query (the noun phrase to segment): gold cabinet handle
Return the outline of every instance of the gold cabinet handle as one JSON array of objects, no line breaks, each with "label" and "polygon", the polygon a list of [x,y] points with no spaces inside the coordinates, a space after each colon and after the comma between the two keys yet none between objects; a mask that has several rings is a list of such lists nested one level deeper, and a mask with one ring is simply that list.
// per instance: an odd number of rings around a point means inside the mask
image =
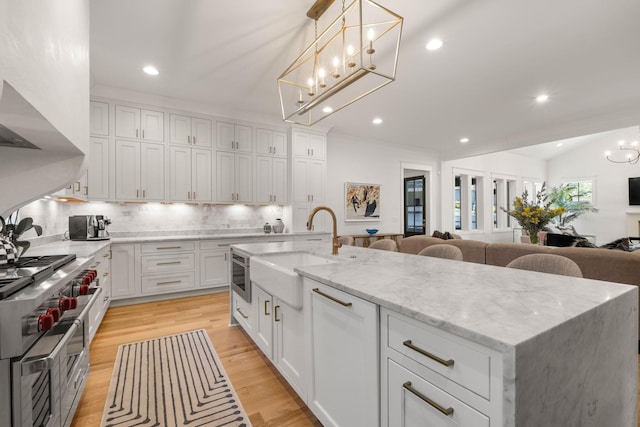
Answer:
[{"label": "gold cabinet handle", "polygon": [[84,186],[84,195],[87,196],[88,196],[88,186]]},{"label": "gold cabinet handle", "polygon": [[319,290],[319,288],[315,288],[311,289],[316,293],[343,306],[347,307],[351,307],[353,304],[350,302],[347,303],[342,301],[327,294]]},{"label": "gold cabinet handle", "polygon": [[277,323],[278,322],[282,320],[279,318],[278,317],[278,309],[281,307],[278,305],[274,307],[274,319]]},{"label": "gold cabinet handle", "polygon": [[191,136],[188,136],[188,144],[191,144]]},{"label": "gold cabinet handle", "polygon": [[138,138],[139,132],[138,128],[137,130],[136,128],[136,138]]},{"label": "gold cabinet handle", "polygon": [[75,182],[75,184],[77,188],[75,191],[78,192],[81,190],[81,183],[79,182]]},{"label": "gold cabinet handle", "polygon": [[193,200],[196,200],[196,193],[194,190],[193,195]]},{"label": "gold cabinet handle", "polygon": [[175,280],[177,281],[171,281],[157,282],[156,281],[157,285],[175,284],[179,284],[183,281],[179,280]]},{"label": "gold cabinet handle", "polygon": [[144,190],[142,190],[143,198],[146,198],[146,190],[142,189]]},{"label": "gold cabinet handle", "polygon": [[188,200],[191,200],[191,192],[188,192],[188,198],[187,196]]},{"label": "gold cabinet handle", "polygon": [[155,264],[159,266],[162,265],[172,265],[181,264],[181,261],[172,261],[170,262],[159,262]]},{"label": "gold cabinet handle", "polygon": [[224,255],[224,260],[227,261],[228,261],[228,254],[226,251]]},{"label": "gold cabinet handle", "polygon": [[110,248],[108,255],[108,259],[112,259],[112,251]]},{"label": "gold cabinet handle", "polygon": [[177,249],[181,249],[181,246],[169,246],[167,247],[156,247],[156,250],[162,250]]},{"label": "gold cabinet handle", "polygon": [[193,145],[196,145],[196,136],[193,136]]},{"label": "gold cabinet handle", "polygon": [[103,255],[103,257],[108,258],[110,259],[111,257],[111,250],[108,251],[108,252]]},{"label": "gold cabinet handle", "polygon": [[136,190],[136,198],[139,198],[139,190],[140,189]]},{"label": "gold cabinet handle", "polygon": [[249,317],[242,312],[240,308],[237,308],[236,310],[243,318],[248,319]]},{"label": "gold cabinet handle", "polygon": [[109,272],[105,272],[104,274],[103,272],[103,277],[105,277],[109,276]]},{"label": "gold cabinet handle", "polygon": [[276,147],[273,147],[273,154],[276,154]]},{"label": "gold cabinet handle", "polygon": [[449,408],[445,408],[434,401],[430,399],[416,389],[412,387],[412,382],[408,381],[403,384],[403,388],[407,390],[423,401],[431,406],[446,416],[450,416],[454,413],[454,409],[450,407]]},{"label": "gold cabinet handle", "polygon": [[143,128],[142,133],[142,139],[144,139],[145,138],[144,133],[145,132]]},{"label": "gold cabinet handle", "polygon": [[431,353],[412,344],[412,340],[407,340],[403,342],[403,345],[441,364],[447,367],[450,367],[454,365],[454,359],[445,360]]},{"label": "gold cabinet handle", "polygon": [[264,315],[270,315],[270,313],[268,311],[268,305],[270,302],[269,300],[265,300],[264,303]]}]

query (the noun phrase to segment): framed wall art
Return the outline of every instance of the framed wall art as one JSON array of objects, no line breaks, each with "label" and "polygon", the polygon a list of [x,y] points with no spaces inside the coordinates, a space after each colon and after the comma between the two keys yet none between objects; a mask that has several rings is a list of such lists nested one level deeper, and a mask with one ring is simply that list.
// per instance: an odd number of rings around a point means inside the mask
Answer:
[{"label": "framed wall art", "polygon": [[381,186],[378,184],[370,184],[345,182],[345,221],[380,221],[380,192]]}]

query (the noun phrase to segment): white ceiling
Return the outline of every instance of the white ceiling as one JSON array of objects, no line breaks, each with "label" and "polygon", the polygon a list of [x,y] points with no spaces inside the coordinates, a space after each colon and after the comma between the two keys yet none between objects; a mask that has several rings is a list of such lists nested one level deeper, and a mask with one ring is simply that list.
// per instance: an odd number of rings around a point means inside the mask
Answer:
[{"label": "white ceiling", "polygon": [[[549,0],[527,1],[499,0],[472,1],[466,0],[379,0],[382,4],[405,18],[396,82],[319,123],[333,132],[397,144],[418,146],[440,152],[446,160],[579,136],[637,125],[640,121],[640,2],[636,0]],[[200,104],[231,117],[253,116],[281,120],[276,78],[312,40],[313,22],[305,15],[314,0],[235,0],[231,1],[193,0],[91,0],[91,72],[94,92],[107,88],[120,88]],[[445,41],[441,51],[427,52],[424,45],[433,36]],[[151,78],[140,71],[149,62],[157,66],[161,75]],[[552,96],[546,105],[537,105],[532,99],[542,91]],[[375,127],[371,122],[374,116],[383,117],[383,124]],[[458,142],[464,135],[472,140],[466,145]]]}]

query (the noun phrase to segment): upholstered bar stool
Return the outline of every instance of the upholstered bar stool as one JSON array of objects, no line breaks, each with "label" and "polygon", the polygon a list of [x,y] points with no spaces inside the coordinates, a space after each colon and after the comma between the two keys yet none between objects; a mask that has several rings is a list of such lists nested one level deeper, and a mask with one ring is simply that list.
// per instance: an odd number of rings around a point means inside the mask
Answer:
[{"label": "upholstered bar stool", "polygon": [[390,251],[394,252],[398,252],[398,248],[397,244],[395,240],[387,239],[382,239],[374,242],[369,245],[369,249],[374,249]]},{"label": "upholstered bar stool", "polygon": [[463,254],[461,250],[457,247],[452,245],[446,244],[438,244],[429,246],[421,250],[417,255],[425,256],[462,261],[463,261]]},{"label": "upholstered bar stool", "polygon": [[355,241],[354,237],[346,235],[347,236],[340,236],[338,239],[339,243],[343,244],[341,245],[346,245],[355,246]]},{"label": "upholstered bar stool", "polygon": [[511,268],[555,274],[576,277],[583,277],[582,273],[578,265],[571,259],[559,255],[549,254],[528,254],[515,259],[505,266]]}]

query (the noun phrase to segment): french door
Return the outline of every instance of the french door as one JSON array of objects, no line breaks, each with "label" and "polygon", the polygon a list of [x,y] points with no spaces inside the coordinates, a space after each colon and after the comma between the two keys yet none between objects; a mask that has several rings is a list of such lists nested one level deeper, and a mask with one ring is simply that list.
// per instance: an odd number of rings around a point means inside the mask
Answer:
[{"label": "french door", "polygon": [[425,198],[425,176],[418,176],[404,179],[404,233],[405,237],[416,235],[421,235],[426,233]]}]

